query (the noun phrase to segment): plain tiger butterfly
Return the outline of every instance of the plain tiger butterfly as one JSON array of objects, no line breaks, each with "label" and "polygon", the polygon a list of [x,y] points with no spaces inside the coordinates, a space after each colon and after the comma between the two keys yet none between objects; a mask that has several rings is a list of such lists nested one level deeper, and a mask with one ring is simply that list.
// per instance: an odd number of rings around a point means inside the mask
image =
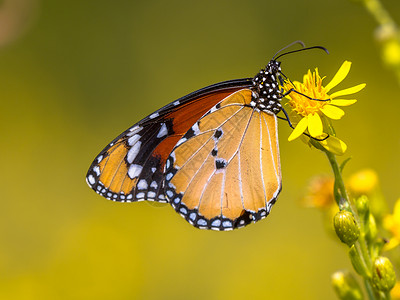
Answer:
[{"label": "plain tiger butterfly", "polygon": [[[102,196],[110,200],[121,202],[153,201],[169,203],[187,222],[200,229],[229,230],[242,227],[262,219],[268,215],[282,188],[282,181],[277,130],[277,114],[282,111],[287,115],[280,103],[285,94],[281,86],[283,80],[280,63],[277,59],[286,54],[315,48],[326,49],[319,46],[304,48],[303,42],[297,41],[277,52],[268,64],[255,77],[222,82],[201,89],[172,102],[146,117],[121,134],[105,147],[95,159],[89,169],[86,178],[90,187]],[[303,48],[276,55],[296,43],[302,44]]]}]

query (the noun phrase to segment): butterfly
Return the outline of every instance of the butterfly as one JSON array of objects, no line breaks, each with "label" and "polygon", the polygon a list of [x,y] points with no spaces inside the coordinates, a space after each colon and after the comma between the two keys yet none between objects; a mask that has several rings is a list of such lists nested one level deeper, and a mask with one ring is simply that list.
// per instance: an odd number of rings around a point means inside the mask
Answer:
[{"label": "butterfly", "polygon": [[[110,200],[121,202],[154,201],[168,203],[187,221],[197,228],[224,231],[242,227],[267,217],[282,188],[282,180],[279,151],[277,123],[277,114],[282,110],[288,118],[280,103],[285,94],[281,86],[283,76],[278,58],[289,53],[316,48],[326,49],[319,46],[305,48],[302,42],[296,41],[276,53],[268,64],[252,78],[225,81],[201,89],[172,102],[146,117],[122,133],[104,148],[91,164],[86,177],[87,184],[100,195]],[[287,52],[277,56],[281,51],[296,43],[300,43],[304,48]]]}]

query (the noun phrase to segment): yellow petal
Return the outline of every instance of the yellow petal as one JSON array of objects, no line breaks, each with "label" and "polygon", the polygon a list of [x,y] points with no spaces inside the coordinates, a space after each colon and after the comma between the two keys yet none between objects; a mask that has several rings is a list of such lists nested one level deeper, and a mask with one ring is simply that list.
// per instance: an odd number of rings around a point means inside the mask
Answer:
[{"label": "yellow petal", "polygon": [[394,218],[400,223],[400,199],[398,199],[395,204],[394,208],[393,213]]},{"label": "yellow petal", "polygon": [[344,142],[337,138],[333,136],[330,136],[330,137],[323,141],[318,142],[327,150],[332,153],[336,155],[343,155],[347,149],[347,145]]},{"label": "yellow petal", "polygon": [[400,242],[399,240],[393,237],[393,238],[390,239],[388,243],[385,244],[382,250],[382,251],[387,252],[385,251],[389,251],[398,246]]},{"label": "yellow petal", "polygon": [[320,111],[330,118],[336,120],[340,119],[344,114],[344,111],[341,109],[335,106],[331,105],[326,105],[320,109]]},{"label": "yellow petal", "polygon": [[323,127],[321,119],[317,112],[316,114],[310,115],[308,117],[308,128],[309,132],[312,137],[318,137],[322,135],[323,133]]},{"label": "yellow petal", "polygon": [[304,84],[308,81],[308,77],[309,79],[312,75],[310,74],[312,74],[310,68],[307,73],[308,74],[303,75],[303,82]]},{"label": "yellow petal", "polygon": [[333,99],[333,98],[345,95],[348,95],[356,93],[363,89],[363,88],[367,85],[363,83],[353,87],[339,91],[336,92],[330,95],[331,99]]},{"label": "yellow petal", "polygon": [[386,215],[383,219],[383,224],[384,228],[388,230],[389,232],[395,224],[395,220],[393,216],[394,215]]},{"label": "yellow petal", "polygon": [[292,132],[288,139],[288,141],[291,141],[297,138],[305,131],[308,126],[308,122],[307,118],[302,118],[296,126],[294,130]]},{"label": "yellow petal", "polygon": [[329,103],[333,105],[340,106],[348,106],[353,104],[357,102],[357,100],[355,99],[347,100],[349,99],[333,99],[335,100],[331,100]]},{"label": "yellow petal", "polygon": [[336,86],[346,77],[350,70],[351,64],[351,62],[347,61],[345,61],[341,66],[340,68],[331,81],[325,86],[326,92],[329,92],[332,88]]}]

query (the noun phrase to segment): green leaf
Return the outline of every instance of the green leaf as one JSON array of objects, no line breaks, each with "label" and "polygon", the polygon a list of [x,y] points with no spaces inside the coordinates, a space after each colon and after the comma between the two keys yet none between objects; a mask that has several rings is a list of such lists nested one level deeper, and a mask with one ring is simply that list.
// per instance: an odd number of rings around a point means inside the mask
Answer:
[{"label": "green leaf", "polygon": [[352,158],[353,157],[350,157],[346,159],[341,163],[340,168],[340,170],[342,173],[345,166]]}]

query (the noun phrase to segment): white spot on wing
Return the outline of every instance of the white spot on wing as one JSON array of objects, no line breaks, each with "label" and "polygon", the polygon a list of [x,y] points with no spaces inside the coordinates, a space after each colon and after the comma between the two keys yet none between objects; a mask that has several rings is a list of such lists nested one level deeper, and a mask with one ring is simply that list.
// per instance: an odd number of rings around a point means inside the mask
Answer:
[{"label": "white spot on wing", "polygon": [[170,156],[173,160],[174,162],[176,158],[175,156],[175,152],[171,152]]},{"label": "white spot on wing", "polygon": [[197,222],[198,225],[202,226],[206,226],[207,224],[207,222],[203,219],[199,219]]},{"label": "white spot on wing", "polygon": [[187,140],[185,137],[182,137],[178,142],[175,147],[177,147],[183,143]]},{"label": "white spot on wing", "polygon": [[160,138],[167,135],[168,134],[168,130],[165,123],[162,123],[161,128],[157,135],[157,138]]},{"label": "white spot on wing", "polygon": [[98,177],[100,174],[100,170],[99,166],[95,166],[93,169],[93,170],[96,174]]},{"label": "white spot on wing", "polygon": [[130,150],[128,151],[127,158],[128,163],[130,163],[131,164],[136,157],[140,150],[141,146],[141,142],[139,140],[138,142],[134,144]]},{"label": "white spot on wing", "polygon": [[91,185],[93,185],[95,182],[95,177],[94,179],[93,175],[89,175],[87,179],[88,179],[88,183]]},{"label": "white spot on wing", "polygon": [[217,219],[213,221],[211,225],[211,226],[215,227],[219,227],[221,224],[221,220],[219,219]]},{"label": "white spot on wing", "polygon": [[139,126],[135,126],[133,127],[129,130],[133,133],[136,133],[142,130],[144,128]]},{"label": "white spot on wing", "polygon": [[139,140],[141,136],[137,134],[134,135],[128,139],[128,143],[131,147],[132,146]]},{"label": "white spot on wing", "polygon": [[148,184],[146,180],[144,179],[142,179],[138,182],[137,187],[140,190],[146,190],[148,188]]},{"label": "white spot on wing", "polygon": [[209,113],[213,113],[214,112],[217,110],[217,107],[215,106],[211,108],[209,112]]},{"label": "white spot on wing", "polygon": [[181,103],[177,100],[178,101],[173,102],[173,105],[176,106],[180,104]]},{"label": "white spot on wing", "polygon": [[128,172],[128,176],[132,179],[138,176],[139,176],[142,171],[143,167],[139,165],[135,164],[132,164],[129,169]]},{"label": "white spot on wing", "polygon": [[157,182],[156,181],[152,181],[152,184],[151,182],[150,187],[155,188],[159,187],[158,186]]},{"label": "white spot on wing", "polygon": [[150,115],[149,118],[152,119],[153,119],[159,116],[159,113],[154,113]]},{"label": "white spot on wing", "polygon": [[192,127],[192,129],[195,135],[199,135],[200,134],[200,130],[197,121]]}]

